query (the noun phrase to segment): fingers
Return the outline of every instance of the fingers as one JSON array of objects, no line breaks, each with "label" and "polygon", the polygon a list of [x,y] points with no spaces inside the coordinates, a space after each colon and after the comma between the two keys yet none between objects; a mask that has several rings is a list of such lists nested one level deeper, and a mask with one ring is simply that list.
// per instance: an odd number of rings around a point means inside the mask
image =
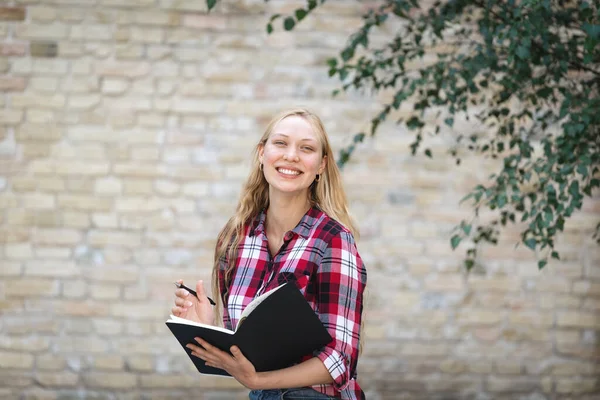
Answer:
[{"label": "fingers", "polygon": [[175,304],[180,307],[184,308],[188,308],[192,306],[193,304],[191,301],[187,300],[177,297],[175,300]]},{"label": "fingers", "polygon": [[206,297],[202,279],[196,282],[196,292],[199,300],[200,299],[205,299]]},{"label": "fingers", "polygon": [[243,354],[240,349],[236,346],[232,346],[230,349],[231,352],[234,358],[239,359],[241,359],[243,356],[244,358]]}]

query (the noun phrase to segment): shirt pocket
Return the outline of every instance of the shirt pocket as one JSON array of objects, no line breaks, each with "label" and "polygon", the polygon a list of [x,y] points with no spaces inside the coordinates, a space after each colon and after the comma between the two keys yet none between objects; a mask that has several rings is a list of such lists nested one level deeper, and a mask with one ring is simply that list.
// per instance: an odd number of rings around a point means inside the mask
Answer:
[{"label": "shirt pocket", "polygon": [[294,283],[304,296],[310,279],[310,273],[307,271],[282,271],[277,274],[276,280],[278,286],[286,283],[290,282]]}]

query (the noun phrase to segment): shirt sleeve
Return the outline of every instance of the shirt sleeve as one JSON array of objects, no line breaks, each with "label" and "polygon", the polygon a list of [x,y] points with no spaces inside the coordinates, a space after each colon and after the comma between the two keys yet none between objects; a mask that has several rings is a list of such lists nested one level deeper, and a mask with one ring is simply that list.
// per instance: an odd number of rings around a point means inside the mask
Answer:
[{"label": "shirt sleeve", "polygon": [[326,249],[317,272],[317,304],[319,317],[333,338],[331,342],[315,354],[324,364],[334,381],[333,386],[340,391],[344,389],[355,375],[359,349],[360,330],[363,305],[363,293],[366,283],[366,272],[361,259],[357,251],[353,236],[349,232],[343,231],[333,238]]}]

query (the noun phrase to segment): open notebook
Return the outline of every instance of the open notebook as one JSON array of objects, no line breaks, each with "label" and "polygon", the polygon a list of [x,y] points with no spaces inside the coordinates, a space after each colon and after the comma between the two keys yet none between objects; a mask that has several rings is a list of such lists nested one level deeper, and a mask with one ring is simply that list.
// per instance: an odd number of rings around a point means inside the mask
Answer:
[{"label": "open notebook", "polygon": [[200,373],[204,374],[230,376],[226,371],[206,366],[203,360],[191,355],[191,351],[184,346],[189,343],[199,344],[193,338],[199,337],[222,350],[229,352],[230,346],[237,345],[245,356],[254,366],[257,372],[281,369],[297,363],[305,356],[310,355],[330,342],[332,338],[302,294],[293,283],[286,283],[254,299],[242,312],[237,328],[233,331],[220,327],[201,324],[171,315],[166,324],[188,355]]}]

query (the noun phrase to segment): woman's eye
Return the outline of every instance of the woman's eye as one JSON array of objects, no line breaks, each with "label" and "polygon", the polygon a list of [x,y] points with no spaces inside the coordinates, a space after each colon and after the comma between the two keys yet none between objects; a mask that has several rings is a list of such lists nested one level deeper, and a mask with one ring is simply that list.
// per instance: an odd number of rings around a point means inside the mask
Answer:
[{"label": "woman's eye", "polygon": [[285,145],[285,142],[281,141],[275,141],[274,144],[277,145]]},{"label": "woman's eye", "polygon": [[303,147],[303,150],[308,151],[314,151],[312,147]]}]

